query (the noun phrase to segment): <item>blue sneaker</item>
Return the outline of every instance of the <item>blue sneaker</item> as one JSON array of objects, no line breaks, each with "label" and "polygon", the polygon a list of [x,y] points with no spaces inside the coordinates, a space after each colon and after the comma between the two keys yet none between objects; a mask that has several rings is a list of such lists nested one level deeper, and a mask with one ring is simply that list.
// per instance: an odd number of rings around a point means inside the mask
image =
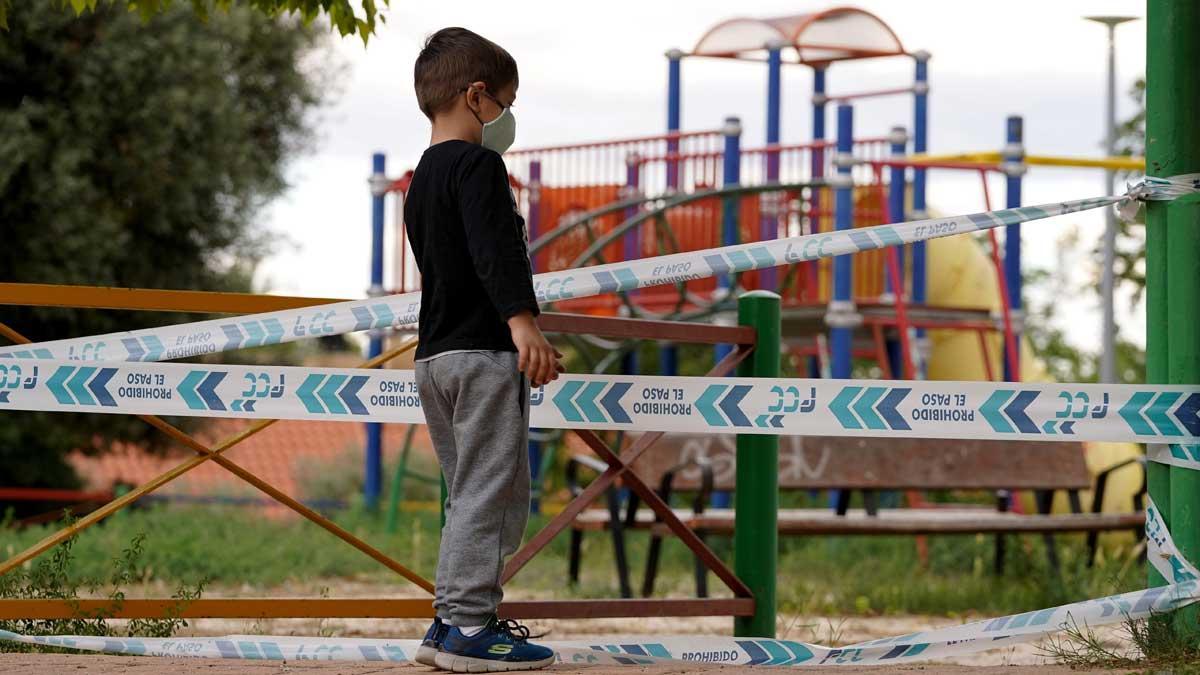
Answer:
[{"label": "blue sneaker", "polygon": [[493,616],[485,627],[473,636],[467,637],[456,627],[450,627],[435,659],[435,667],[458,673],[496,672],[540,669],[552,664],[556,657],[553,651],[545,647],[527,642],[530,633],[527,628],[511,620],[501,620]]},{"label": "blue sneaker", "polygon": [[435,657],[451,626],[444,623],[439,617],[436,617],[424,637],[421,644],[416,653],[414,659],[417,663],[436,668]]}]

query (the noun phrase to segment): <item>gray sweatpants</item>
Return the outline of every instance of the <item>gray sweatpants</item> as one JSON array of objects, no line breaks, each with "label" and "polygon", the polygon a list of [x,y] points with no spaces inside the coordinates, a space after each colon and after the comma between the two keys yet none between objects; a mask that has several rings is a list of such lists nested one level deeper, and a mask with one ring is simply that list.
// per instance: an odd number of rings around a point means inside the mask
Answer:
[{"label": "gray sweatpants", "polygon": [[416,364],[416,382],[429,431],[448,489],[435,584],[436,588],[435,609],[438,616],[460,626],[482,625],[494,613],[503,597],[500,580],[504,560],[519,548],[528,518],[530,495],[530,472],[528,450],[529,384],[517,367],[517,353],[493,351],[450,352]]}]

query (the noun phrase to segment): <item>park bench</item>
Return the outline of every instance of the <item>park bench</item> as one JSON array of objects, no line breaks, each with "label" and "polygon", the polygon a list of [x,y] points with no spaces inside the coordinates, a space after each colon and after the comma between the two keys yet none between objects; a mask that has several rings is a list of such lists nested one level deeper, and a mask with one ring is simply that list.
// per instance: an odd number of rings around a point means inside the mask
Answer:
[{"label": "park bench", "polygon": [[[1059,566],[1053,538],[1055,533],[1088,533],[1089,560],[1094,560],[1099,532],[1130,529],[1139,536],[1145,520],[1140,506],[1144,480],[1132,513],[1100,513],[1109,474],[1137,460],[1123,462],[1105,470],[1093,480],[1086,467],[1082,445],[1077,442],[1035,442],[932,439],[884,439],[853,437],[780,437],[779,486],[781,491],[838,491],[832,508],[779,509],[778,530],[781,535],[910,535],[991,534],[996,536],[994,570],[1002,574],[1006,534],[1043,533],[1050,565]],[[662,437],[631,466],[648,485],[657,485],[659,494],[669,505],[674,494],[689,493],[690,508],[674,510],[681,520],[701,536],[733,534],[734,510],[707,507],[714,491],[733,490],[735,479],[734,436],[669,434]],[[586,531],[609,531],[612,536],[621,594],[631,595],[624,534],[631,529],[651,532],[642,595],[652,595],[661,544],[669,531],[631,495],[623,504],[616,489],[606,493],[607,508],[585,510],[572,524],[568,577],[572,583],[578,582],[583,536]],[[878,496],[887,491],[973,490],[995,492],[995,508],[982,504],[941,504],[910,508],[881,508]],[[606,465],[579,453],[567,462],[567,485],[578,494],[580,469],[603,470]],[[1011,492],[1017,490],[1034,490],[1037,514],[1013,513]],[[1065,490],[1071,513],[1050,514],[1055,492]],[[696,564],[697,595],[706,596],[706,572]],[[1094,490],[1090,513],[1083,511],[1079,490]],[[852,493],[860,491],[864,508],[850,508]]]}]

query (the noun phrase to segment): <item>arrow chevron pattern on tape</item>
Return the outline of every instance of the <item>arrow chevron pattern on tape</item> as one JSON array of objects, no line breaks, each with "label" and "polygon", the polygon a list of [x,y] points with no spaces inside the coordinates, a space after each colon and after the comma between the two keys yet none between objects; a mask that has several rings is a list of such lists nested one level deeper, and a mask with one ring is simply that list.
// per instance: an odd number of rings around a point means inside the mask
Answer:
[{"label": "arrow chevron pattern on tape", "polygon": [[[910,381],[840,380],[583,375],[567,375],[533,392],[530,402],[531,426],[543,428],[579,428],[674,432],[1034,440],[1096,440],[1170,444],[1181,449],[1161,454],[1165,461],[1192,461],[1192,446],[1200,446],[1200,386],[1171,386]],[[3,388],[2,408],[24,410],[89,410],[114,413],[296,419],[356,418],[362,421],[421,423],[423,419],[412,371],[137,363],[93,365],[53,360],[37,362],[41,375],[23,374],[22,386]]]},{"label": "arrow chevron pattern on tape", "polygon": [[118,407],[107,388],[107,384],[117,372],[117,368],[59,366],[46,382],[46,387],[58,403],[69,406],[73,405]]},{"label": "arrow chevron pattern on tape", "polygon": [[912,390],[907,388],[871,387],[848,386],[843,388],[828,406],[830,410],[844,429],[902,430],[912,429],[896,409]]},{"label": "arrow chevron pattern on tape", "polygon": [[777,414],[763,414],[756,417],[754,423],[756,427],[765,428],[782,428],[783,415]]},{"label": "arrow chevron pattern on tape", "polygon": [[148,334],[138,337],[122,338],[120,341],[128,353],[127,361],[157,361],[161,359],[165,350],[163,344],[158,336],[154,334]]},{"label": "arrow chevron pattern on tape", "polygon": [[226,407],[215,389],[226,378],[226,373],[219,371],[210,371],[194,370],[188,373],[176,389],[190,410],[225,411]]},{"label": "arrow chevron pattern on tape", "polygon": [[699,409],[702,416],[709,425],[715,427],[749,427],[753,426],[764,427],[773,425],[752,424],[739,405],[752,388],[751,386],[718,384],[707,386],[700,397],[696,399],[695,406]]},{"label": "arrow chevron pattern on tape", "polygon": [[[1134,432],[1140,435],[1149,436],[1159,435],[1167,437],[1177,437],[1186,435],[1200,436],[1200,394],[1192,394],[1185,396],[1179,392],[1167,392],[1139,391],[1119,410],[1119,414]],[[1175,408],[1173,413],[1167,412],[1182,399],[1181,403]]]},{"label": "arrow chevron pattern on tape", "polygon": [[1062,421],[1056,420],[1049,420],[1042,425],[1042,432],[1052,435],[1057,434],[1072,435],[1074,432],[1074,426],[1076,422],[1073,420],[1066,420]]},{"label": "arrow chevron pattern on tape", "polygon": [[384,303],[376,303],[369,306],[358,306],[350,308],[355,320],[354,332],[376,328],[387,328],[394,322],[395,316],[390,307]]},{"label": "arrow chevron pattern on tape", "polygon": [[[831,257],[943,237],[1107,206],[1120,201],[1118,197],[1101,197],[1030,207],[800,236],[535,275],[534,286],[540,302],[563,297],[585,297],[678,282],[677,269],[687,269],[690,278],[705,278]],[[51,359],[69,359],[77,351],[99,361],[154,361],[376,328],[414,326],[421,294],[407,294],[245,316],[236,322],[222,319],[121,333],[0,348],[0,358],[25,353]],[[96,349],[98,344],[121,343],[127,351]]]},{"label": "arrow chevron pattern on tape", "polygon": [[[980,408],[980,412],[993,430],[1002,433],[1012,433],[1035,434],[1039,433],[1039,428],[1026,413],[1027,408],[1036,400],[1040,392],[1036,391],[1017,391],[1002,389],[994,392]],[[1048,429],[1053,427],[1053,422],[1047,422],[1042,428]],[[1070,427],[1063,433],[1070,433],[1074,423],[1070,423]]]},{"label": "arrow chevron pattern on tape", "polygon": [[0,358],[31,359],[54,359],[52,352],[48,349],[43,348],[37,349],[14,349],[0,352]]},{"label": "arrow chevron pattern on tape", "polygon": [[[611,384],[601,381],[586,382],[578,380],[567,380],[560,385],[560,390],[551,399],[553,404],[561,413],[564,419],[571,422],[614,423],[627,424],[632,421],[620,402],[632,384],[627,382],[615,382]],[[607,385],[608,391],[601,396]]]},{"label": "arrow chevron pattern on tape", "polygon": [[365,415],[369,414],[366,407],[357,395],[370,378],[364,375],[335,375],[311,374],[305,378],[295,393],[306,411],[315,414],[342,414]]},{"label": "arrow chevron pattern on tape", "polygon": [[283,325],[278,318],[268,317],[260,321],[250,320],[238,323],[224,324],[220,327],[227,340],[221,351],[226,351],[246,347],[252,347],[279,343],[283,340],[285,332]]},{"label": "arrow chevron pattern on tape", "polygon": [[1152,443],[1147,445],[1147,458],[1157,463],[1170,465],[1193,470],[1200,471],[1200,444],[1162,444]]}]

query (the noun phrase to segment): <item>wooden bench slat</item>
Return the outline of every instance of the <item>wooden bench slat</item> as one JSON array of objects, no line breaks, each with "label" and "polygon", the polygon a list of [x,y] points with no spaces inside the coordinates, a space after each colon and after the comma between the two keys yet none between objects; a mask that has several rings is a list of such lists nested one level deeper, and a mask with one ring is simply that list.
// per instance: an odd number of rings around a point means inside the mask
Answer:
[{"label": "wooden bench slat", "polygon": [[[1014,489],[1049,490],[1091,489],[1091,481],[1081,443],[837,437],[780,437],[779,488],[786,490],[925,490],[948,489],[977,490]],[[832,534],[885,534],[908,535],[933,534],[1092,532],[1140,528],[1144,523],[1143,513],[1030,515],[998,512],[986,506],[954,504],[930,508],[880,509],[878,517],[868,517],[860,509],[840,518],[832,509],[782,509],[778,515],[779,534],[811,535]],[[666,471],[686,462],[706,461],[713,469],[715,490],[732,489],[735,475],[734,435],[666,434],[632,467],[650,485],[657,485]],[[709,509],[697,517],[688,508],[674,511],[688,527],[726,534],[734,529],[733,509]],[[694,464],[677,473],[672,484],[674,490],[686,492],[699,489],[701,472]],[[573,526],[577,529],[606,529],[609,518],[607,510],[596,509],[583,514]],[[640,511],[629,527],[666,535],[667,531],[648,511]]]},{"label": "wooden bench slat", "polygon": [[[1027,515],[1010,513],[970,511],[961,513],[921,509],[894,509],[882,511],[874,518],[861,511],[852,511],[842,518],[830,511],[814,510],[809,514],[794,510],[785,516],[782,511],[778,522],[779,534],[802,535],[895,534],[899,535],[938,534],[1078,532],[1136,529],[1144,525],[1144,513]],[[733,518],[722,515],[706,515],[684,518],[685,524],[694,529],[727,533],[733,530]],[[651,530],[658,534],[665,533],[656,524]]]}]

